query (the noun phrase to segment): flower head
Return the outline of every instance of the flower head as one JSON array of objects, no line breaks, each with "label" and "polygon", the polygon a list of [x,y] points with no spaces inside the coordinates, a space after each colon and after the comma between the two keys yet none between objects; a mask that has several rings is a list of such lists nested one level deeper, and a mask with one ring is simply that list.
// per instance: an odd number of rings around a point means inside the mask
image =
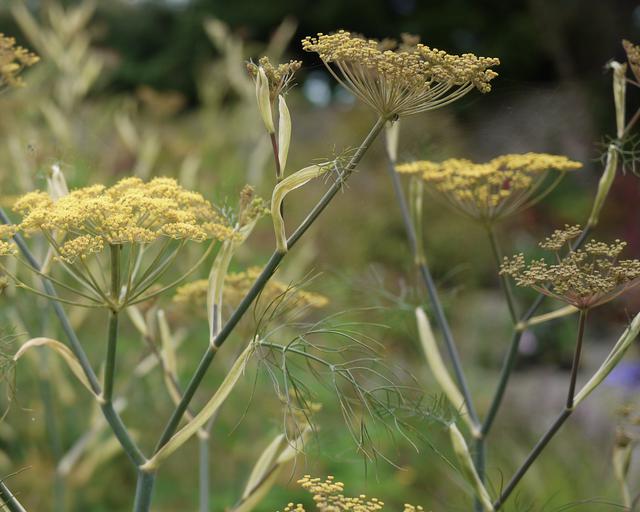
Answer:
[{"label": "flower head", "polygon": [[0,89],[6,86],[13,87],[20,87],[25,84],[19,75],[24,68],[31,66],[39,61],[38,56],[15,44],[16,42],[14,38],[6,36],[0,32]]},{"label": "flower head", "polygon": [[640,82],[640,46],[634,44],[627,40],[623,40],[622,44],[626,53],[630,68],[637,81]]},{"label": "flower head", "polygon": [[[344,484],[335,480],[333,476],[329,476],[324,480],[317,478],[313,478],[309,475],[306,475],[297,482],[302,488],[312,494],[314,503],[317,510],[321,512],[336,512],[340,511],[363,512],[373,512],[383,510],[384,506],[384,502],[376,498],[370,498],[364,495],[360,495],[356,497],[349,497],[344,495]],[[305,512],[304,506],[300,504],[289,503],[284,510],[286,512]],[[408,504],[404,504],[403,512],[420,512],[424,510],[422,506],[415,506]]]},{"label": "flower head", "polygon": [[[138,178],[124,178],[111,187],[97,185],[76,189],[54,201],[49,194],[40,191],[32,192],[18,198],[13,207],[23,218],[16,228],[27,235],[42,234],[52,247],[55,257],[69,274],[76,279],[81,288],[64,286],[95,305],[116,308],[145,300],[158,293],[157,282],[175,261],[179,252],[188,241],[200,242],[232,239],[237,236],[218,210],[201,195],[183,188],[172,178],[155,178],[147,183]],[[109,264],[102,255],[109,252]],[[101,269],[96,274],[94,262]],[[87,261],[90,257],[94,260],[90,265]]]},{"label": "flower head", "polygon": [[[308,307],[317,308],[324,307],[328,302],[327,298],[323,295],[303,290],[297,287],[288,285],[281,281],[271,278],[265,287],[261,295],[261,300],[267,304],[285,296],[289,307],[304,308]],[[225,279],[224,292],[224,303],[238,304],[245,295],[261,272],[260,267],[251,267],[245,271],[228,274]],[[178,288],[173,299],[175,303],[200,307],[206,305],[209,282],[205,279],[201,279],[186,284]]]},{"label": "flower head", "polygon": [[499,64],[499,59],[479,57],[469,53],[458,56],[420,44],[415,38],[406,37],[400,46],[388,40],[382,42],[372,39],[366,39],[341,29],[336,33],[328,35],[320,33],[315,37],[309,36],[302,41],[303,50],[317,53],[330,72],[340,83],[382,116],[389,117],[404,116],[438,108],[454,101],[475,88],[484,93],[491,90],[490,81],[498,75],[490,68]]},{"label": "flower head", "polygon": [[251,62],[247,63],[247,69],[251,77],[256,81],[261,67],[266,76],[269,90],[270,101],[273,102],[281,93],[285,92],[290,85],[294,75],[300,68],[303,62],[299,61],[291,60],[289,62],[276,65],[272,64],[269,58],[265,56],[259,59],[258,64]]},{"label": "flower head", "polygon": [[17,200],[13,209],[24,215],[19,228],[26,233],[42,232],[51,239],[54,231],[66,232],[66,237],[58,247],[58,257],[70,263],[77,258],[84,258],[91,254],[100,252],[109,245],[138,244],[149,244],[160,239],[171,239],[200,242],[209,239],[225,239],[232,236],[232,231],[217,210],[200,194],[183,189],[175,180],[168,178],[156,178],[146,183],[138,178],[126,178],[109,188],[99,185],[86,187],[75,190],[54,202],[46,192],[32,192]]},{"label": "flower head", "polygon": [[[428,190],[435,190],[457,209],[472,218],[486,222],[496,220],[531,206],[547,194],[559,181],[566,171],[578,169],[583,165],[562,156],[534,153],[512,154],[500,156],[486,163],[476,163],[463,159],[450,159],[440,163],[425,161],[416,161],[396,166],[396,170],[400,173],[418,175],[428,186]],[[552,170],[556,173],[554,181],[547,179]]]},{"label": "flower head", "polygon": [[[627,243],[619,240],[609,243],[592,240],[586,243],[583,249],[573,249],[570,242],[581,234],[580,226],[566,226],[561,230],[557,230],[543,242],[539,244],[541,248],[555,253],[555,262],[549,263],[544,259],[535,259],[527,264],[523,254],[518,254],[510,258],[505,258],[501,272],[514,278],[518,286],[530,287],[544,294],[555,298],[581,309],[587,309],[600,305],[613,299],[630,288],[640,283],[640,261],[635,259],[618,259]],[[565,247],[567,252],[562,256],[561,252]]]}]

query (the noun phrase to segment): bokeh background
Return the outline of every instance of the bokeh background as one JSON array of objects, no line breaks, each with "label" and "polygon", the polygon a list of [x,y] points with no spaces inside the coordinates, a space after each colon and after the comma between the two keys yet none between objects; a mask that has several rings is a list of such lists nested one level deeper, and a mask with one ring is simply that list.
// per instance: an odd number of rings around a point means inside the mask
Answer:
[{"label": "bokeh background", "polygon": [[[471,52],[502,59],[491,94],[472,93],[449,107],[402,121],[399,160],[459,157],[484,161],[502,153],[534,151],[563,154],[584,163],[584,169],[569,176],[544,202],[499,226],[504,252],[533,251],[537,240],[559,225],[585,222],[602,168],[602,153],[615,128],[609,59],[624,60],[621,38],[640,42],[640,5],[632,0],[425,1],[413,0],[293,1],[197,0],[77,2],[3,0],[0,4],[0,30],[41,55],[43,61],[25,74],[26,88],[0,95],[0,194],[5,204],[21,192],[45,186],[46,169],[59,161],[71,186],[113,182],[122,176],[174,176],[218,203],[232,206],[245,182],[267,198],[273,185],[269,143],[260,123],[244,62],[267,54],[277,59],[303,59],[303,66],[288,97],[294,125],[288,168],[292,170],[358,145],[374,116],[337,85],[314,56],[300,51],[301,37],[343,28],[380,38],[419,33],[426,44],[455,53]],[[385,174],[382,145],[377,142],[345,189],[291,256],[280,276],[287,281],[316,276],[307,287],[330,297],[330,305],[315,318],[342,312],[384,345],[387,363],[412,375],[428,396],[437,393],[417,343],[412,311],[423,295],[413,270],[400,217]],[[30,510],[127,511],[135,483],[126,458],[103,447],[63,478],[55,467],[88,427],[91,406],[62,368],[40,356],[18,368],[12,407],[0,427],[0,472]],[[333,474],[353,492],[379,496],[394,510],[409,501],[437,511],[469,510],[470,498],[459,478],[439,456],[450,452],[444,430],[437,423],[416,420],[415,425],[427,439],[418,441],[419,450],[382,430],[377,443],[387,460],[364,460],[344,426],[337,401],[318,388],[323,408],[316,418],[318,431],[295,466],[284,475],[257,510],[277,510],[290,501],[309,500],[293,483],[301,473]],[[478,409],[486,411],[509,335],[509,320],[484,232],[440,204],[426,202],[426,251],[457,337]],[[559,510],[568,503],[578,510],[616,510],[620,499],[610,460],[621,406],[636,403],[639,389],[632,385],[604,387],[576,414],[529,473],[508,510]],[[527,333],[511,387],[489,442],[489,479],[498,489],[561,408],[576,328],[571,320],[561,320]],[[222,510],[236,502],[255,458],[282,426],[281,406],[267,379],[257,378],[258,386],[237,389],[216,423],[211,449],[212,510]],[[614,186],[597,232],[601,238],[626,238],[630,255],[640,256],[639,182],[630,159]],[[151,447],[171,406],[160,377],[152,376],[126,388],[131,405],[124,414],[145,447]],[[160,471],[154,511],[180,511],[197,509],[194,442]],[[640,295],[636,292],[591,314],[583,376],[598,365],[631,314],[640,308]],[[25,336],[57,331],[47,306],[12,290],[0,299],[2,321]],[[186,380],[206,341],[206,321],[175,310],[171,324],[189,333],[180,351],[181,375]],[[264,263],[274,246],[268,219],[234,263],[234,270]],[[102,354],[101,317],[72,310],[72,316],[94,361]],[[145,350],[129,325],[121,366],[123,383]],[[286,214],[299,219],[324,187],[321,181],[289,199]],[[201,398],[221,379],[223,364],[209,378]],[[630,113],[640,106],[640,93],[629,86]],[[627,357],[632,364],[640,355],[635,346]],[[242,333],[228,344],[239,348]],[[243,328],[246,335],[253,329],[249,318]],[[520,293],[523,306],[532,297]]]}]

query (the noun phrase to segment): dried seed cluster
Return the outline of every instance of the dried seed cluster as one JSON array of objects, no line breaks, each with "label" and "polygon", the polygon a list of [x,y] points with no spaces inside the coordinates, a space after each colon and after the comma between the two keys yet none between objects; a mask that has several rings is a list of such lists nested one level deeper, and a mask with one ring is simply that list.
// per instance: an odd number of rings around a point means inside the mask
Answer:
[{"label": "dried seed cluster", "polygon": [[38,56],[19,46],[16,46],[16,42],[14,38],[6,36],[0,32],[0,90],[5,86],[14,87],[20,87],[24,85],[23,79],[19,76],[22,70],[26,67],[32,66],[40,60]]},{"label": "dried seed cluster", "polygon": [[399,46],[390,40],[379,41],[374,39],[367,39],[343,30],[329,35],[320,33],[315,37],[308,36],[302,42],[303,50],[317,53],[332,74],[340,83],[381,115],[387,117],[409,115],[441,107],[459,98],[474,88],[484,93],[491,91],[490,81],[498,75],[490,67],[499,65],[499,58],[478,57],[472,54],[454,55],[423,45],[414,36],[406,36]]},{"label": "dried seed cluster", "polygon": [[[335,480],[333,476],[328,476],[324,481],[319,478],[313,478],[306,474],[302,479],[298,480],[298,484],[313,495],[313,499],[317,510],[323,512],[339,512],[343,511],[360,512],[375,512],[383,509],[384,503],[376,498],[369,498],[365,495],[361,495],[357,497],[348,497],[344,495],[344,484]],[[285,507],[284,512],[305,512],[305,507],[301,504],[290,503]],[[416,506],[405,504],[403,512],[422,512],[424,509],[420,506]]]},{"label": "dried seed cluster", "polygon": [[[580,226],[566,226],[561,230],[557,230],[549,237],[539,244],[541,248],[555,253],[555,263],[548,263],[543,259],[534,259],[527,265],[523,254],[518,254],[504,260],[501,273],[513,277],[517,285],[531,288],[581,309],[587,309],[608,302],[631,287],[640,283],[640,261],[635,259],[620,260],[619,256],[626,245],[624,241],[617,240],[612,243],[600,242],[593,240],[585,244],[584,249],[573,249],[570,242],[581,234]],[[564,257],[559,253],[566,248]]]},{"label": "dried seed cluster", "polygon": [[[433,189],[442,195],[457,209],[475,219],[486,221],[494,220],[524,209],[540,199],[555,185],[564,172],[581,168],[583,164],[571,160],[564,156],[535,153],[501,155],[486,163],[476,163],[463,159],[450,159],[440,163],[425,161],[416,161],[396,166],[397,172],[419,176]],[[550,184],[546,178],[550,171],[556,171],[558,180],[552,180]]]},{"label": "dried seed cluster", "polygon": [[251,62],[247,63],[247,69],[250,75],[254,80],[257,77],[259,68],[262,67],[266,75],[269,84],[270,98],[272,102],[277,98],[279,94],[286,91],[294,75],[300,69],[302,61],[290,60],[289,62],[276,65],[272,64],[269,58],[265,56],[260,58],[257,64]]},{"label": "dried seed cluster", "polygon": [[[125,178],[112,187],[98,185],[77,189],[54,202],[47,193],[38,191],[26,194],[15,202],[13,209],[24,216],[17,228],[26,234],[40,232],[45,235],[56,251],[58,257],[70,263],[79,258],[83,259],[91,254],[101,252],[106,246],[126,244],[149,244],[163,238],[199,242],[209,239],[225,240],[235,235],[221,215],[202,195],[184,189],[172,178],[156,178],[146,183],[138,178]],[[56,233],[65,233],[62,241]]]},{"label": "dried seed cluster", "polygon": [[[298,289],[272,278],[265,287],[261,295],[261,300],[268,303],[286,294],[287,300],[287,305],[299,308],[306,307],[320,308],[326,306],[328,299],[323,295]],[[251,267],[244,272],[230,273],[225,277],[224,302],[234,304],[239,303],[251,287],[262,270],[258,267]],[[178,288],[174,297],[174,302],[179,304],[200,307],[206,304],[209,282],[205,278],[184,285]]]}]

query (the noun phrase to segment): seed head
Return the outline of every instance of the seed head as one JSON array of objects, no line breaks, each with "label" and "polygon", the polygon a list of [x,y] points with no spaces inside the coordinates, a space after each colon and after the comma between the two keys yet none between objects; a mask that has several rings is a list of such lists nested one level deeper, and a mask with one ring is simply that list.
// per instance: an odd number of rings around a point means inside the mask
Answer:
[{"label": "seed head", "polygon": [[499,64],[499,59],[479,57],[472,54],[454,55],[421,44],[415,36],[404,35],[402,44],[398,45],[391,40],[379,41],[358,36],[343,30],[327,35],[320,33],[315,37],[308,36],[302,42],[303,50],[317,53],[331,74],[345,87],[384,117],[405,116],[438,108],[454,101],[475,88],[484,93],[491,90],[490,81],[498,75],[490,68]]},{"label": "seed head", "polygon": [[[549,263],[543,259],[532,260],[528,265],[522,253],[503,260],[501,274],[512,276],[518,286],[530,287],[542,293],[572,305],[580,309],[588,309],[608,302],[640,282],[640,261],[635,259],[620,260],[619,256],[626,245],[624,241],[617,240],[612,243],[608,243],[592,240],[585,244],[584,249],[572,249],[570,242],[582,233],[579,226],[566,226],[561,230],[557,230],[549,237],[539,244],[541,248],[555,253],[555,262]],[[559,254],[565,248],[565,255]]]},{"label": "seed head", "polygon": [[[545,196],[559,181],[566,171],[578,169],[583,165],[562,156],[533,153],[511,154],[500,156],[486,163],[476,163],[463,159],[450,159],[440,163],[425,161],[416,161],[396,166],[396,170],[400,173],[418,175],[426,182],[428,190],[436,191],[458,210],[472,218],[486,222],[493,221],[527,208]],[[556,171],[556,179],[548,181],[548,176],[551,171]]]}]

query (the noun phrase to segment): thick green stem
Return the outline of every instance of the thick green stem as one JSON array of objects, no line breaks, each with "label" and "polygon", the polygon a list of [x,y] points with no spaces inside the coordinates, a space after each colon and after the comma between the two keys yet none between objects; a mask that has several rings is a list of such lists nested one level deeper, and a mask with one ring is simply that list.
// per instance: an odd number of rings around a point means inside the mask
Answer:
[{"label": "thick green stem", "polygon": [[110,403],[112,399],[115,372],[117,347],[118,329],[118,324],[119,320],[117,311],[109,311],[109,320],[107,346],[104,377],[103,392],[102,397],[104,401]]},{"label": "thick green stem", "polygon": [[583,341],[585,327],[587,315],[587,310],[581,309],[579,314],[578,331],[576,344],[571,371],[570,382],[567,399],[566,406],[567,409],[573,409],[574,403],[574,399],[577,376],[579,370]]},{"label": "thick green stem", "polygon": [[2,505],[4,505],[9,512],[26,512],[26,510],[21,504],[18,500],[8,488],[4,482],[0,481],[0,501]]},{"label": "thick green stem", "polygon": [[[485,478],[486,452],[486,444],[484,438],[478,438],[475,443],[474,464],[480,481],[484,484]],[[483,504],[479,498],[474,498],[474,512],[483,512],[484,510]]]},{"label": "thick green stem", "polygon": [[516,304],[511,287],[506,275],[500,273],[502,261],[502,255],[498,241],[492,224],[487,224],[486,227],[487,232],[500,279],[502,288],[505,296],[512,322],[515,326],[518,320]]},{"label": "thick green stem", "polygon": [[388,169],[395,193],[396,199],[400,209],[406,233],[414,259],[428,293],[437,322],[442,332],[448,354],[452,363],[455,376],[464,398],[468,410],[473,423],[480,424],[466,380],[459,355],[434,282],[427,264],[424,258],[420,258],[420,253],[417,242],[417,236],[401,184],[393,162],[388,157]]},{"label": "thick green stem", "polygon": [[[171,437],[175,433],[186,410],[216,354],[218,348],[224,343],[271,277],[287,253],[275,251],[250,289],[204,354],[181,399],[171,416],[156,446],[154,453],[158,451]],[[328,205],[341,188],[358,164],[372,143],[382,130],[387,119],[379,118],[365,139],[332,185],[294,232],[287,240],[287,246],[290,250]]]},{"label": "thick green stem", "polygon": [[150,509],[156,474],[142,471],[138,471],[136,490],[133,512],[148,512]]},{"label": "thick green stem", "polygon": [[571,415],[572,410],[565,409],[558,417],[552,425],[537,443],[524,462],[503,490],[499,498],[494,503],[494,510],[498,511],[503,505],[533,463],[544,449],[549,442],[555,435],[566,420]]},{"label": "thick green stem", "polygon": [[110,245],[111,267],[111,299],[113,302],[114,308],[109,311],[109,321],[106,357],[102,398],[105,402],[110,403],[112,399],[115,373],[118,333],[119,313],[118,304],[120,289],[120,245]]},{"label": "thick green stem", "polygon": [[516,487],[528,470],[574,410],[574,402],[575,388],[581,356],[586,320],[587,315],[586,310],[581,310],[580,313],[576,343],[571,372],[570,380],[565,408],[548,430],[540,439],[504,489],[498,499],[494,504],[494,508],[497,512]]}]

